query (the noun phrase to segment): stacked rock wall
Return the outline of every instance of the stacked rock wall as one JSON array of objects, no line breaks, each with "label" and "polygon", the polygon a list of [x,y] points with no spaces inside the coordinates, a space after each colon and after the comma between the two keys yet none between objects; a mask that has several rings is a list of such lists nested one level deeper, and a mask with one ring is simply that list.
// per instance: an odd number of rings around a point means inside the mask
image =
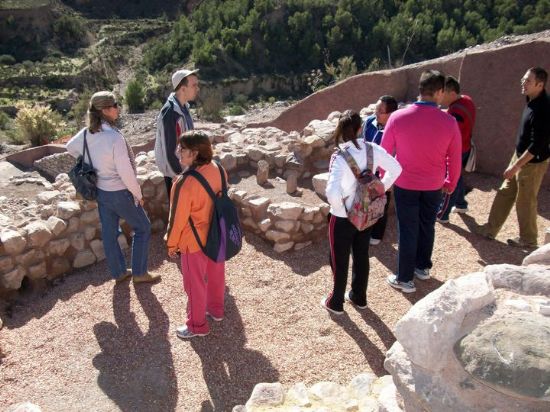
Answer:
[{"label": "stacked rock wall", "polygon": [[[318,184],[318,172],[326,172],[334,146],[332,135],[339,113],[335,111],[325,120],[314,120],[301,132],[287,133],[272,127],[255,129],[222,126],[208,132],[214,146],[215,156],[225,168],[234,183],[229,195],[238,207],[244,229],[252,231],[273,245],[275,251],[299,250],[324,237],[329,206],[323,202],[324,187]],[[66,173],[74,164],[74,159],[65,152],[34,161],[34,165],[44,174],[56,177],[52,189],[39,193],[26,209],[26,218],[16,220],[0,215],[3,226],[0,232],[0,288],[4,290],[18,290],[26,276],[29,280],[51,279],[78,268],[93,264],[104,258],[97,204],[79,199]],[[145,208],[152,223],[153,233],[165,230],[169,210],[164,179],[154,163],[154,151],[137,153],[136,158],[137,176],[145,201]],[[242,179],[257,172],[260,167],[266,174],[264,184],[287,181],[271,199],[262,185],[240,187]],[[296,187],[305,180],[312,180],[320,198],[309,189]],[[120,236],[120,243],[127,248],[129,229],[126,236]],[[281,200],[281,195],[292,195],[293,201]],[[306,189],[309,193],[306,200],[301,197]]]},{"label": "stacked rock wall", "polygon": [[[26,217],[15,220],[2,215],[2,228],[0,232],[0,290],[16,290],[20,288],[24,277],[28,278],[31,282],[43,279],[53,279],[76,269],[96,263],[105,258],[101,237],[99,216],[96,202],[83,200],[78,197],[66,174],[60,174],[53,185],[53,189],[39,193],[29,207],[25,208]],[[141,165],[138,169],[138,179],[142,187],[145,203],[145,208],[152,223],[153,231],[164,231],[168,210],[168,205],[164,179],[151,163],[152,153],[150,155],[142,154],[137,159]],[[124,250],[128,247],[128,235],[121,234],[119,242]]]},{"label": "stacked rock wall", "polygon": [[[334,110],[359,109],[370,102],[375,101],[380,95],[390,94],[403,101],[415,99],[418,93],[418,81],[421,71],[429,69],[437,69],[460,80],[462,92],[472,97],[477,109],[476,123],[473,134],[478,152],[477,163],[478,171],[500,176],[508,164],[514,149],[518,125],[525,102],[519,87],[519,81],[529,67],[539,66],[548,69],[550,65],[550,31],[547,31],[522,38],[501,40],[498,46],[470,48],[448,56],[405,66],[400,68],[359,74],[316,92],[294,105],[272,121],[255,124],[259,127],[272,126],[288,131],[300,130],[313,118],[323,118]],[[550,185],[550,174],[544,179],[544,185]],[[517,42],[509,45],[510,40]]]}]

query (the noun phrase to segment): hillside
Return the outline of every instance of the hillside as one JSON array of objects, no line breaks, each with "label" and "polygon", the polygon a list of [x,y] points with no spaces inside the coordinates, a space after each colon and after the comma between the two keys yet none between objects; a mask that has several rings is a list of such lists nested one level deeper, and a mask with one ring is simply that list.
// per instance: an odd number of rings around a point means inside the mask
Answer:
[{"label": "hillside", "polygon": [[[290,96],[300,98],[357,73],[397,67],[439,56],[495,39],[503,35],[528,33],[550,28],[550,6],[547,1],[525,0],[520,4],[511,0],[479,3],[470,0],[430,1],[413,0],[389,2],[370,0],[341,0],[336,2],[325,0],[245,1],[198,0],[170,2],[135,0],[131,2],[119,0],[2,0],[0,4],[0,110],[14,117],[17,102],[44,103],[65,115],[72,128],[76,127],[91,92],[98,89],[108,89],[123,93],[128,82],[135,79],[144,92],[143,109],[158,109],[169,90],[169,75],[176,68],[193,65],[201,69],[202,89],[200,107],[210,118],[220,118],[220,114],[240,115],[254,100],[274,100]],[[5,118],[0,120],[0,136],[12,125]]]}]

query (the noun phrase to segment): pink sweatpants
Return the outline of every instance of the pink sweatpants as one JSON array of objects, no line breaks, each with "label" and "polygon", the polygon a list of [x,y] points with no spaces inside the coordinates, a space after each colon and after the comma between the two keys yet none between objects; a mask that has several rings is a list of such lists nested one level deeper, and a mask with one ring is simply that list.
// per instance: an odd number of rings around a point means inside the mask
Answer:
[{"label": "pink sweatpants", "polygon": [[191,253],[181,253],[181,267],[183,279],[183,286],[188,298],[187,309],[187,320],[186,324],[189,330],[194,333],[209,333],[209,325],[206,319],[206,312],[217,318],[223,318],[224,314],[225,270],[225,262],[216,263],[207,257],[202,251]]}]

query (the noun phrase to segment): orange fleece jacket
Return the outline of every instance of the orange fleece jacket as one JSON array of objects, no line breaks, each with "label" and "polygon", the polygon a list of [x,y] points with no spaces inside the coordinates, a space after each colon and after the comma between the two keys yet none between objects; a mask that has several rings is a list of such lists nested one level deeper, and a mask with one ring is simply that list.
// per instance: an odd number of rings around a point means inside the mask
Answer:
[{"label": "orange fleece jacket", "polygon": [[[189,222],[191,216],[203,245],[205,245],[213,209],[213,203],[210,197],[198,180],[191,176],[184,177],[180,175],[173,184],[171,189],[169,222],[165,239],[169,252],[193,253],[201,250],[197,243]],[[208,181],[214,193],[220,192],[222,188],[220,172],[216,164],[212,162],[195,169]]]}]

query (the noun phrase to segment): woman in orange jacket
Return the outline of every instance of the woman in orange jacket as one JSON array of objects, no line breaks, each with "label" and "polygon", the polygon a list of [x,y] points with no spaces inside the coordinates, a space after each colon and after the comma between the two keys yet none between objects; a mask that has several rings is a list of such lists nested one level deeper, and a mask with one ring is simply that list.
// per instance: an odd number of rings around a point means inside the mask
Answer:
[{"label": "woman in orange jacket", "polygon": [[[204,254],[196,240],[188,220],[192,219],[202,244],[206,244],[207,236],[214,205],[209,195],[200,183],[192,176],[181,175],[173,182],[170,199],[170,212],[167,232],[165,237],[169,256],[174,258],[181,253],[181,266],[184,288],[188,298],[186,325],[178,327],[176,333],[182,339],[208,335],[209,331],[207,316],[215,321],[222,321],[224,314],[225,273],[225,262],[216,263]],[[187,131],[180,136],[177,154],[183,169],[193,168],[205,178],[215,193],[221,192],[222,187],[221,177],[217,164],[212,162],[213,152],[209,138],[204,133],[196,131]]]}]

